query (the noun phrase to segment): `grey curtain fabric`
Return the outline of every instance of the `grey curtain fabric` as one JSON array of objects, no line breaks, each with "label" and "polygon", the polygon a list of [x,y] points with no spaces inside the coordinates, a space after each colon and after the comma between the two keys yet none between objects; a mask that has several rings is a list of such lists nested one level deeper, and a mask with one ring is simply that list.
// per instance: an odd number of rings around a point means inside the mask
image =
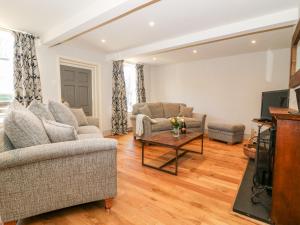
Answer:
[{"label": "grey curtain fabric", "polygon": [[137,93],[137,102],[139,103],[146,102],[146,98],[144,82],[144,71],[143,69],[144,65],[138,64],[136,65],[137,73],[137,89],[136,87]]},{"label": "grey curtain fabric", "polygon": [[124,75],[123,66],[123,62],[122,60],[120,61],[113,61],[112,90],[112,134],[114,135],[118,134],[119,135],[126,134],[127,132],[127,104],[126,93]]},{"label": "grey curtain fabric", "polygon": [[35,45],[35,36],[18,32],[13,32],[15,40],[14,51],[14,79],[15,99],[27,107],[31,101],[35,99],[42,102],[42,97],[40,76],[37,59]]}]

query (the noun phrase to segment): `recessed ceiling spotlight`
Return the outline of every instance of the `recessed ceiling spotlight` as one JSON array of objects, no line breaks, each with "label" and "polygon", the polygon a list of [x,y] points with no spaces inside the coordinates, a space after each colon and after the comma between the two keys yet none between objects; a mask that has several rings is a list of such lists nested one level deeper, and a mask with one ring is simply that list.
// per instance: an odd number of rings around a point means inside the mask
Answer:
[{"label": "recessed ceiling spotlight", "polygon": [[106,40],[104,39],[101,40],[102,43],[106,43]]},{"label": "recessed ceiling spotlight", "polygon": [[153,21],[151,21],[148,23],[150,27],[154,27],[155,26],[155,22]]},{"label": "recessed ceiling spotlight", "polygon": [[158,59],[155,57],[153,57],[153,61],[156,61]]},{"label": "recessed ceiling spotlight", "polygon": [[197,54],[198,51],[196,50],[191,51],[195,54]]},{"label": "recessed ceiling spotlight", "polygon": [[256,40],[252,40],[251,42],[252,44],[256,44]]}]

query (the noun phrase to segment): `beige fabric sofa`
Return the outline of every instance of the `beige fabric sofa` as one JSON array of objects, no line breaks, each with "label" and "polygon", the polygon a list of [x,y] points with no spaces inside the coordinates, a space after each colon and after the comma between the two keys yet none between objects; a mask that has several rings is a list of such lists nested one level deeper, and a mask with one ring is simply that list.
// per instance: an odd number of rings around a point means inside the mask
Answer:
[{"label": "beige fabric sofa", "polygon": [[[147,117],[144,118],[143,123],[144,128],[144,132],[143,136],[152,135],[150,134],[173,129],[172,128],[169,118],[178,116],[180,109],[180,105],[187,106],[182,103],[168,103],[158,102],[156,103],[138,103],[133,106],[132,114],[130,118],[134,135],[136,138],[136,115],[140,113],[138,110],[146,104],[147,104],[151,112],[151,118],[156,120],[158,123],[152,123],[150,119]],[[206,114],[193,113],[192,118],[185,118],[186,126],[187,124],[187,129],[192,130],[196,130],[204,132],[205,126]]]},{"label": "beige fabric sofa", "polygon": [[94,201],[105,200],[105,205],[107,208],[111,207],[111,199],[116,196],[117,190],[116,141],[108,138],[103,138],[102,133],[98,127],[99,123],[99,119],[88,117],[89,126],[80,126],[78,132],[79,140],[41,145],[18,149],[13,149],[12,145],[2,129],[0,129],[0,213],[1,217],[4,222],[14,222],[8,224],[14,224],[18,220],[47,212],[63,208]]}]

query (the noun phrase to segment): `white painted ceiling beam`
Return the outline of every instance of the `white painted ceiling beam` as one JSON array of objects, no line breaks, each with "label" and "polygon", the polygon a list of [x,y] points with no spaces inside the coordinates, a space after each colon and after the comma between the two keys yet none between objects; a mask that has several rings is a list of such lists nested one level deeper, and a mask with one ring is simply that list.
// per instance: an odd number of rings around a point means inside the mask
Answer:
[{"label": "white painted ceiling beam", "polygon": [[76,36],[102,24],[114,19],[128,12],[153,1],[151,0],[111,0],[109,1],[97,1],[86,9],[81,12],[62,24],[50,30],[42,36],[42,43],[46,45],[51,46],[64,42],[64,41]]},{"label": "white painted ceiling beam", "polygon": [[179,48],[182,47],[214,41],[252,33],[272,29],[274,29],[295,24],[299,17],[298,8],[293,8],[288,10],[282,11],[275,13],[234,23],[225,25],[194,33],[189,34],[175,38],[165,40],[142,46],[124,50],[119,52],[115,52],[107,55],[106,60],[116,60],[125,59],[141,55],[152,54]]}]

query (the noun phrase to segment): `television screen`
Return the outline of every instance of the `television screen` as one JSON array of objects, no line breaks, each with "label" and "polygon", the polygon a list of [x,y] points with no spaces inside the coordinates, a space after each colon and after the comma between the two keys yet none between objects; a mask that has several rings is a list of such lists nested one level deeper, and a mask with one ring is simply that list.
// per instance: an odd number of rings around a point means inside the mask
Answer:
[{"label": "television screen", "polygon": [[282,90],[265,92],[262,93],[261,115],[261,119],[271,120],[273,118],[272,117],[269,111],[269,107],[286,108],[288,108],[289,102],[289,91],[287,88],[286,90]]}]

